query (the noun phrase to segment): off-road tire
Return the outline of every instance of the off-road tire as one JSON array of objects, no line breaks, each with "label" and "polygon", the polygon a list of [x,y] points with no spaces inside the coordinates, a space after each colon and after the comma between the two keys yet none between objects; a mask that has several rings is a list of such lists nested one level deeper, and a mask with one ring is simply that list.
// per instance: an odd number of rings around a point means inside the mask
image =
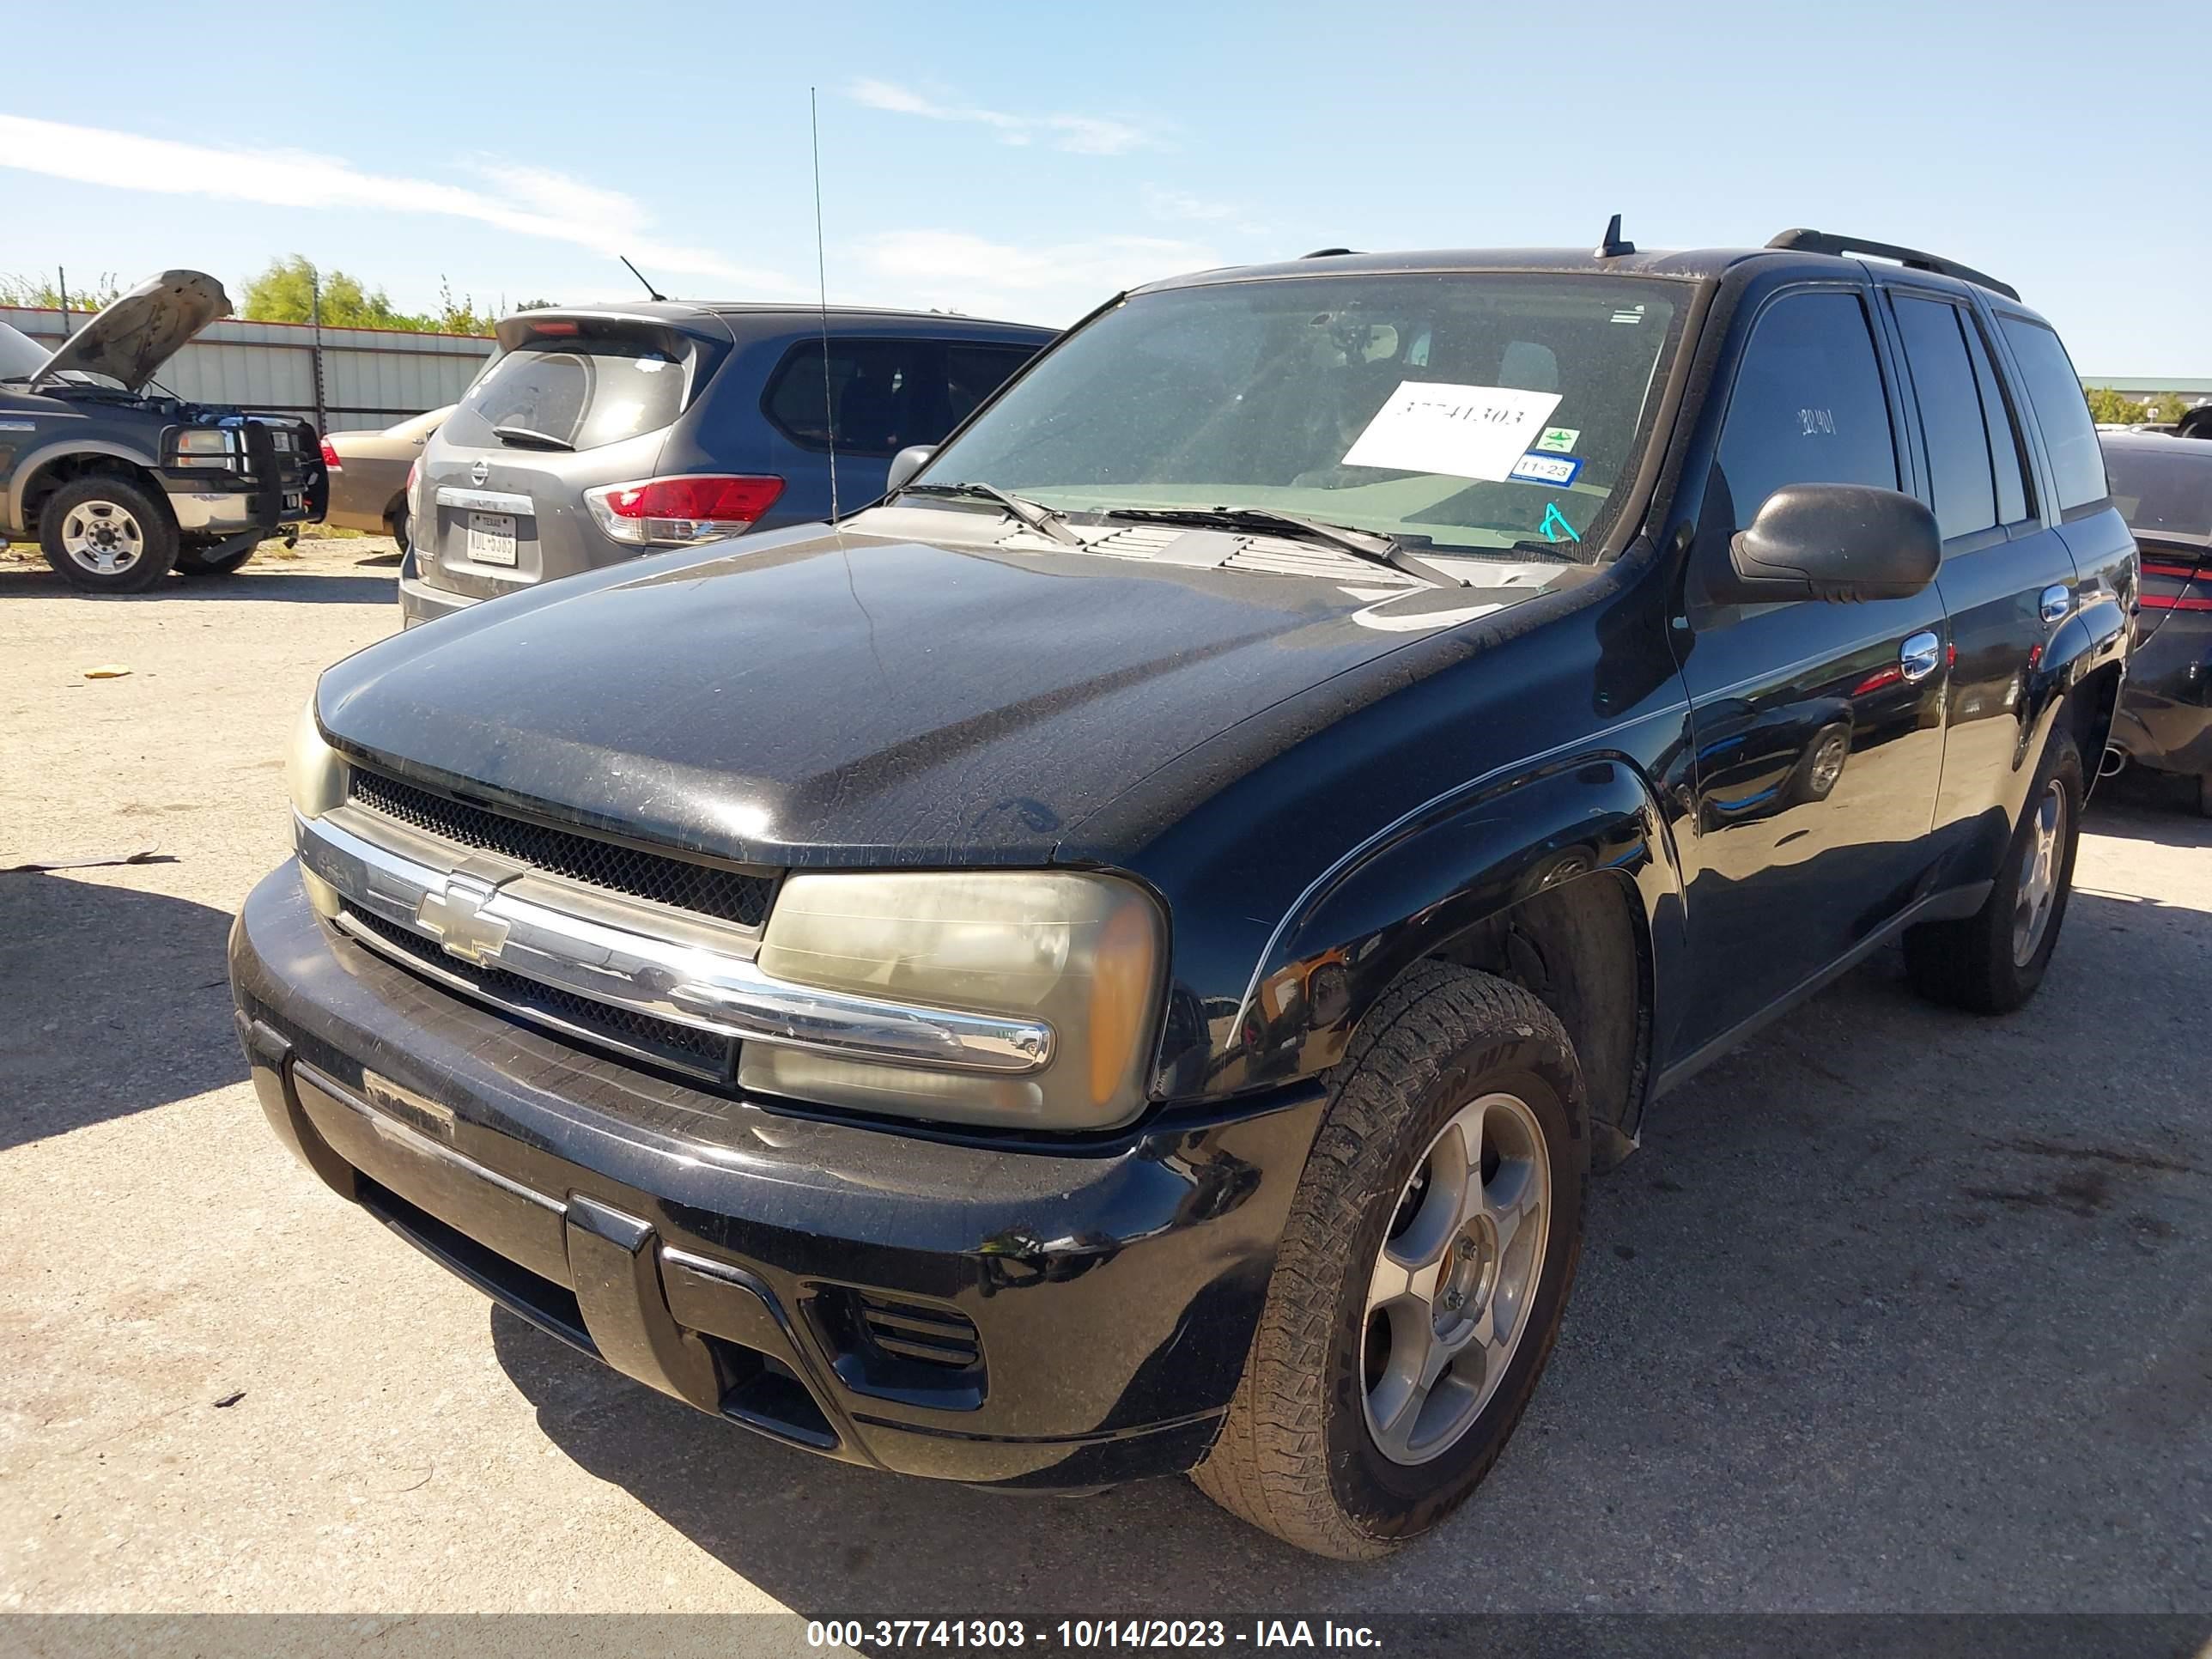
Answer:
[{"label": "off-road tire", "polygon": [[[1298,1548],[1343,1559],[1376,1559],[1437,1526],[1466,1499],[1498,1457],[1528,1402],[1555,1340],[1578,1261],[1589,1164],[1585,1087],[1571,1044],[1556,1017],[1530,994],[1492,975],[1443,963],[1424,963],[1408,973],[1368,1015],[1333,1079],[1331,1095],[1291,1205],[1259,1327],[1219,1437],[1192,1478],[1219,1505]],[[1546,1256],[1524,1333],[1495,1393],[1455,1443],[1425,1464],[1393,1465],[1376,1449],[1366,1419],[1362,1364],[1367,1284],[1400,1195],[1438,1129],[1466,1103],[1505,1088],[1529,1104],[1543,1128],[1551,1194]]]},{"label": "off-road tire", "polygon": [[188,546],[179,550],[174,567],[180,574],[190,577],[207,577],[226,575],[234,572],[252,558],[258,547],[256,544],[217,557],[205,557],[199,549]]},{"label": "off-road tire", "polygon": [[[1979,1013],[2001,1015],[2024,1006],[2039,986],[2059,936],[2070,893],[2085,789],[2081,758],[2071,734],[2062,726],[2053,733],[2029,791],[2002,866],[1983,907],[1970,918],[1921,924],[1906,931],[1903,942],[1907,970],[1916,989],[1933,1001]],[[2025,964],[2014,961],[2014,909],[2032,854],[2036,807],[2055,779],[2065,793],[2065,816],[2056,893],[2039,943]]]},{"label": "off-road tire", "polygon": [[394,506],[386,516],[386,529],[404,556],[408,550],[409,513],[404,499]]},{"label": "off-road tire", "polygon": [[[179,548],[179,532],[166,498],[131,480],[112,473],[94,473],[67,483],[46,499],[40,508],[40,545],[45,556],[58,574],[84,592],[124,593],[143,591],[160,581],[175,562]],[[87,503],[106,500],[131,514],[141,532],[141,552],[128,568],[111,574],[88,568],[70,555],[64,544],[64,528],[74,511]]]}]

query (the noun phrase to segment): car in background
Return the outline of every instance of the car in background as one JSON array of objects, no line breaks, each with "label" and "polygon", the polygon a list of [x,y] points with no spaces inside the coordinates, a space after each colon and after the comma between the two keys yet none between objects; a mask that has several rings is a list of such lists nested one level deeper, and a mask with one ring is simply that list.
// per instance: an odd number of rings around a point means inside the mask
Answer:
[{"label": "car in background", "polygon": [[371,534],[389,534],[404,548],[407,543],[407,488],[414,466],[430,435],[453,411],[449,404],[381,429],[351,430],[330,434],[321,441],[321,453],[331,480],[328,523]]},{"label": "car in background", "polygon": [[2173,428],[2175,435],[2185,438],[2212,439],[2212,402],[2193,407],[2185,413]]},{"label": "car in background", "polygon": [[225,575],[247,561],[261,540],[323,517],[328,486],[313,426],[287,416],[190,402],[170,394],[153,376],[200,331],[233,308],[221,283],[205,272],[171,269],[137,283],[52,348],[0,323],[0,541],[35,540],[55,570],[75,586],[91,592],[130,593],[154,586],[173,568],[185,575]]},{"label": "car in background", "polygon": [[2132,763],[2191,779],[2200,811],[2212,817],[2212,444],[2154,434],[2112,434],[2101,440],[2113,500],[2133,532],[2141,554],[2142,585],[2132,666],[2105,761],[2108,772]]},{"label": "car in background", "polygon": [[639,304],[530,310],[497,325],[499,351],[425,447],[414,486],[399,592],[404,625],[427,621],[482,600],[647,553],[827,518],[881,496],[894,453],[943,438],[1054,336],[1049,329],[937,314],[860,309],[655,301]]}]

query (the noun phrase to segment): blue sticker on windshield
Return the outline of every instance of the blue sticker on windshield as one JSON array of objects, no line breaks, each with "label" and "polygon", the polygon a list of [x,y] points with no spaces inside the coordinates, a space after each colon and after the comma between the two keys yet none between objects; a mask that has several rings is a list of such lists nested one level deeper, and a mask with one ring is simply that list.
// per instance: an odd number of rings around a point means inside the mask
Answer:
[{"label": "blue sticker on windshield", "polygon": [[1556,542],[1561,539],[1559,532],[1564,531],[1566,540],[1579,543],[1580,537],[1566,519],[1556,502],[1547,503],[1547,513],[1539,527],[1548,541]]},{"label": "blue sticker on windshield", "polygon": [[1510,479],[1558,488],[1571,485],[1583,465],[1583,459],[1558,454],[1530,453],[1524,455],[1511,466],[1508,475]]}]

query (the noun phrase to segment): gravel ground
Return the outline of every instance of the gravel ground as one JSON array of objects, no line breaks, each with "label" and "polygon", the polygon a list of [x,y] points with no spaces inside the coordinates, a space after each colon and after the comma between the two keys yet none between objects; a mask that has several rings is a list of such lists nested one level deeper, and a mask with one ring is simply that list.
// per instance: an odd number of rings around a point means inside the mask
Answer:
[{"label": "gravel ground", "polygon": [[1880,958],[1661,1105],[1640,1155],[1595,1189],[1583,1275],[1547,1381],[1497,1473],[1440,1536],[1376,1566],[1305,1559],[1219,1515],[1182,1481],[1076,1500],[996,1498],[818,1462],[694,1413],[576,1357],[487,1304],[319,1187],[266,1133],[231,1036],[222,947],[231,912],[287,849],[280,754],[315,672],[397,623],[388,543],[337,541],[137,600],[82,600],[40,567],[0,562],[5,763],[0,767],[0,860],[117,857],[153,847],[161,862],[0,878],[0,1610],[666,1610],[972,1613],[1742,1609],[2204,1611],[2212,1598],[2212,825],[2148,798],[2103,802],[2090,816],[2066,936],[2041,997],[2021,1015],[1982,1022],[1927,1008]]}]

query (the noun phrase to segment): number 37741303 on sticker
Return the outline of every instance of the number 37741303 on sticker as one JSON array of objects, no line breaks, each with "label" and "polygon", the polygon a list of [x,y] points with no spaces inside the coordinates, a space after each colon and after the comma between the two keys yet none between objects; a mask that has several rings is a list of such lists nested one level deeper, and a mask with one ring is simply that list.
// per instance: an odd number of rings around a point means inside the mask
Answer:
[{"label": "number 37741303 on sticker", "polygon": [[1403,381],[1383,404],[1343,458],[1346,465],[1440,474],[1480,480],[1503,481],[1543,431],[1544,423],[1560,401],[1560,394],[1506,387]]}]

